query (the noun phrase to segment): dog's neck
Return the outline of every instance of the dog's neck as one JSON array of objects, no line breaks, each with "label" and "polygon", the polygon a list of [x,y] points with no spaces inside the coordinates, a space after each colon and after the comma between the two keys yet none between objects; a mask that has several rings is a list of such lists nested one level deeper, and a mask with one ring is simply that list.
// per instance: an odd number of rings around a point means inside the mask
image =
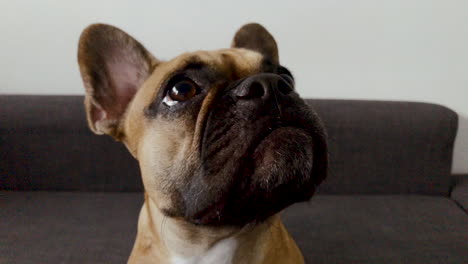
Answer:
[{"label": "dog's neck", "polygon": [[[280,257],[287,257],[300,252],[295,248],[291,248],[287,244],[291,239],[277,216],[273,216],[262,224],[240,228],[220,228],[197,226],[184,221],[164,216],[149,196],[145,198],[145,202],[139,216],[138,231],[137,237],[129,263],[159,263],[182,264],[211,264],[262,263],[278,263],[265,259],[266,255],[269,259],[281,252],[266,252],[270,251],[282,251]],[[280,263],[289,263],[285,261]]]},{"label": "dog's neck", "polygon": [[149,244],[151,240],[151,247],[155,247],[153,254],[158,254],[165,260],[160,263],[183,264],[214,263],[225,264],[230,264],[238,245],[236,239],[232,238],[236,230],[215,230],[191,224],[184,221],[164,216],[151,198],[146,197],[144,206],[140,215],[140,224],[139,228],[145,230],[145,241]]}]

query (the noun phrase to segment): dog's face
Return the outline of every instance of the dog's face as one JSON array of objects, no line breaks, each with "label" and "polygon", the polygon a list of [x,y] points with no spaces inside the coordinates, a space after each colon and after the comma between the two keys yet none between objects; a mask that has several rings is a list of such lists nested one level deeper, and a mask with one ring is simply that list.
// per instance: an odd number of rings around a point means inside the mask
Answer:
[{"label": "dog's face", "polygon": [[247,24],[237,32],[230,49],[186,53],[168,61],[159,61],[134,39],[122,31],[112,26],[97,24],[87,28],[81,36],[78,54],[80,69],[86,89],[85,103],[90,127],[96,133],[107,134],[124,143],[132,154],[139,161],[145,189],[148,195],[165,215],[201,225],[233,225],[238,226],[257,221],[262,221],[293,203],[309,199],[326,174],[327,154],[325,133],[321,122],[295,91],[293,77],[287,69],[279,64],[277,45],[271,35],[259,24]]}]

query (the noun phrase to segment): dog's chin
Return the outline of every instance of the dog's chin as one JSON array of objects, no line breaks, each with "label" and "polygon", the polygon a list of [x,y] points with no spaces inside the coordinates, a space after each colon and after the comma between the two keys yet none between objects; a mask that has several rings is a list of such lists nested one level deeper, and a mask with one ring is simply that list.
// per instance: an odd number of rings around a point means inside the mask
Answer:
[{"label": "dog's chin", "polygon": [[243,176],[232,175],[236,180],[222,196],[207,207],[193,215],[186,217],[187,221],[197,225],[222,226],[220,225],[241,226],[251,223],[259,223],[294,203],[310,199],[314,191],[314,181],[312,177],[313,153],[313,139],[304,129],[293,127],[281,127],[270,132],[254,146],[252,151],[245,160],[239,162],[241,168],[238,172]]}]

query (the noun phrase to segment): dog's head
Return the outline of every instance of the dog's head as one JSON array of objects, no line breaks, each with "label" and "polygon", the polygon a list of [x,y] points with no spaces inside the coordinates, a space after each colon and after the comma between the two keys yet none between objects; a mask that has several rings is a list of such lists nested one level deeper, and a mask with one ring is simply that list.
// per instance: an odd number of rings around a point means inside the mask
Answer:
[{"label": "dog's head", "polygon": [[327,149],[325,131],[320,120],[295,91],[293,75],[279,63],[277,44],[265,28],[257,24],[244,25],[235,35],[231,48],[212,51],[200,51],[183,54],[169,61],[159,61],[137,41],[119,29],[108,25],[96,24],[85,29],[80,38],[78,54],[79,66],[86,90],[85,103],[89,125],[92,131],[99,134],[107,134],[124,143],[132,154],[139,162],[145,189],[148,195],[165,215],[197,224],[210,225],[240,225],[265,219],[295,202],[307,200],[313,195],[315,188],[325,177],[327,165]]}]

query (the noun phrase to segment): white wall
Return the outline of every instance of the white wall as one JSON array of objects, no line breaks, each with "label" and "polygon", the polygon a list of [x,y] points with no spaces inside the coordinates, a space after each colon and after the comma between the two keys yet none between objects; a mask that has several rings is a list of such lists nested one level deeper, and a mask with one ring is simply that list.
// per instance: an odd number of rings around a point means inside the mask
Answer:
[{"label": "white wall", "polygon": [[282,63],[292,69],[297,78],[299,92],[305,97],[400,100],[422,101],[438,103],[456,110],[460,116],[460,126],[456,144],[453,171],[457,173],[468,173],[468,0],[396,0],[380,1],[374,0],[312,1],[176,1],[172,0],[124,1],[81,0],[77,1],[30,0],[26,1],[3,1],[0,5],[0,93],[19,94],[82,94],[83,90],[76,63],[76,45],[81,30],[92,22],[106,22],[120,27],[139,39],[158,57],[168,59],[184,51],[227,47],[235,30],[244,23],[254,21],[262,23],[275,35],[279,44]]}]

